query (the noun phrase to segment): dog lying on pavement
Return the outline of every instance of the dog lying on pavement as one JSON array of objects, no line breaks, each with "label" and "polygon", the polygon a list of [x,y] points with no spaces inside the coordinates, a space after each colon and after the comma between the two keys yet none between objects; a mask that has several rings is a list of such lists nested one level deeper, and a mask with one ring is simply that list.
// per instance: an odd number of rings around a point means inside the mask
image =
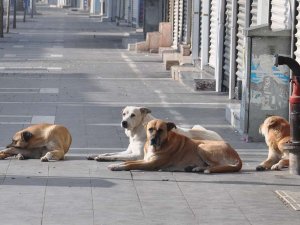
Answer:
[{"label": "dog lying on pavement", "polygon": [[[129,139],[129,144],[126,150],[121,152],[111,153],[107,153],[101,154],[97,156],[88,156],[88,159],[92,160],[94,159],[98,161],[119,161],[136,160],[143,159],[144,151],[144,147],[146,140],[146,134],[145,127],[149,121],[155,119],[151,114],[151,110],[147,108],[142,107],[130,106],[126,106],[122,111],[122,119],[121,126],[125,129],[125,133]],[[215,132],[207,129],[199,125],[195,125],[192,129],[188,129],[177,127],[174,132],[181,134],[193,139],[202,140],[223,140],[222,137]]]},{"label": "dog lying on pavement", "polygon": [[64,159],[64,156],[68,151],[72,141],[72,137],[68,130],[64,127],[60,125],[44,124],[38,124],[29,127],[23,130],[19,131],[14,135],[12,139],[12,143],[8,145],[6,149],[0,151],[0,159],[4,159],[8,157],[15,156],[19,159],[35,159],[40,158],[41,161],[46,162],[50,160],[60,160]]},{"label": "dog lying on pavement", "polygon": [[265,160],[256,167],[256,170],[259,171],[271,169],[272,170],[279,170],[285,167],[289,167],[289,155],[288,150],[284,150],[284,144],[288,143],[291,139],[290,134],[290,126],[289,122],[285,119],[279,116],[271,116],[266,119],[261,125],[258,131],[265,137],[265,141],[268,146],[268,156],[266,160]]},{"label": "dog lying on pavement", "polygon": [[242,168],[242,162],[236,151],[227,143],[223,141],[193,140],[187,137],[172,131],[172,129],[176,127],[174,123],[168,123],[161,120],[151,120],[147,126],[147,140],[144,149],[145,152],[144,159],[135,161],[129,161],[118,164],[113,164],[108,166],[109,169],[114,171],[127,170],[151,170],[176,171],[195,172],[214,173],[237,172]]}]

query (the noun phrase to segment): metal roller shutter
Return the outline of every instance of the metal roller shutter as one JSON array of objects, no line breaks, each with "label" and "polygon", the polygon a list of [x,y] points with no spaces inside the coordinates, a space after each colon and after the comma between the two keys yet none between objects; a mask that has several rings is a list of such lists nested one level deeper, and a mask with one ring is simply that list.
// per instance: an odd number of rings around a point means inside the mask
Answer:
[{"label": "metal roller shutter", "polygon": [[231,16],[233,12],[232,4],[232,0],[226,0],[225,16],[225,34],[224,41],[223,68],[222,88],[222,89],[226,89],[223,91],[227,91],[229,87],[230,70],[230,66],[231,46],[231,30],[233,26],[232,16]]},{"label": "metal roller shutter", "polygon": [[177,47],[178,43],[178,26],[179,20],[178,22],[179,14],[179,2],[177,0],[173,0],[174,11],[173,12],[173,46]]},{"label": "metal roller shutter", "polygon": [[179,0],[179,10],[178,25],[178,44],[182,41],[183,35],[183,12],[184,14],[183,7],[183,1],[185,0]]},{"label": "metal roller shutter", "polygon": [[129,13],[128,9],[129,5],[129,0],[125,0],[125,5],[124,3],[125,7],[125,11],[124,18],[128,23],[129,19]]},{"label": "metal roller shutter", "polygon": [[199,15],[200,15],[199,22],[199,57],[201,57],[201,44],[202,42],[201,43],[202,37],[201,39],[202,33],[202,21],[201,16],[203,11],[202,8],[203,0],[200,0],[200,4]]},{"label": "metal roller shutter", "polygon": [[217,17],[218,19],[217,10],[217,0],[211,0],[210,11],[210,26],[209,45],[209,66],[215,68],[216,64],[216,47],[217,29]]},{"label": "metal roller shutter", "polygon": [[193,0],[184,0],[183,3],[183,32],[182,39],[183,43],[188,44],[190,43],[190,39],[191,19],[190,15],[191,15],[192,10],[192,6],[191,1]]},{"label": "metal roller shutter", "polygon": [[296,25],[296,31],[295,36],[296,40],[295,41],[296,49],[294,53],[296,57],[297,62],[300,63],[300,2],[299,0],[297,1],[298,5],[297,10],[296,15],[297,13],[296,21],[298,21],[298,23]]},{"label": "metal roller shutter", "polygon": [[244,30],[246,26],[246,20],[245,22],[246,16],[246,1],[248,0],[238,0],[238,4],[237,11],[238,9],[237,18],[237,44],[236,48],[237,54],[236,62],[237,68],[236,75],[239,80],[241,80],[244,78],[246,70],[245,67],[245,41]]},{"label": "metal roller shutter", "polygon": [[291,28],[291,12],[290,14],[291,9],[290,0],[272,0],[271,3],[271,29],[274,30],[286,30]]},{"label": "metal roller shutter", "polygon": [[257,24],[257,20],[258,4],[258,0],[252,0],[251,9],[251,26],[256,26]]},{"label": "metal roller shutter", "polygon": [[133,13],[132,18],[132,23],[137,26],[138,26],[138,22],[139,14],[138,16],[139,11],[138,8],[139,4],[139,0],[133,0],[132,3],[132,15]]}]

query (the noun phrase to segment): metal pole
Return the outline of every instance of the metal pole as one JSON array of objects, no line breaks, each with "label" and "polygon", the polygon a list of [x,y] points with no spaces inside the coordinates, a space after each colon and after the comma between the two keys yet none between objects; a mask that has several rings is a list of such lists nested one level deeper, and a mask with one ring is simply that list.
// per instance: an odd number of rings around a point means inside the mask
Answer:
[{"label": "metal pole", "polygon": [[11,4],[10,0],[8,0],[7,5],[7,12],[6,27],[6,33],[9,33],[9,29],[10,19],[10,2]]},{"label": "metal pole", "polygon": [[290,128],[291,138],[290,143],[286,143],[284,146],[284,149],[289,151],[289,168],[290,174],[300,175],[300,66],[298,62],[293,58],[275,55],[275,66],[282,65],[287,65],[291,69],[293,73],[292,80],[292,85],[293,87],[292,94],[289,99],[290,105]]},{"label": "metal pole", "polygon": [[24,22],[26,22],[26,15],[27,11],[26,13],[27,9],[27,0],[23,0],[24,8],[23,21]]},{"label": "metal pole", "polygon": [[4,10],[3,6],[4,8],[3,4],[3,0],[0,0],[0,38],[3,38],[4,37],[3,32],[3,17]]},{"label": "metal pole", "polygon": [[35,0],[30,0],[31,2],[30,1],[31,5],[31,18],[33,18],[33,5],[34,7],[33,1]]},{"label": "metal pole", "polygon": [[17,1],[16,0],[12,0],[14,1],[14,9],[13,14],[14,12],[13,17],[13,29],[17,28],[16,27],[16,11],[17,5],[16,7]]}]

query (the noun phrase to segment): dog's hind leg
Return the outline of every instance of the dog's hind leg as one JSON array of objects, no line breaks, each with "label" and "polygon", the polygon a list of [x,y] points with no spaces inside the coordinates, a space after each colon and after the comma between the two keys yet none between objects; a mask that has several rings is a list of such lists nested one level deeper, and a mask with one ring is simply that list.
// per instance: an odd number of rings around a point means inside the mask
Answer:
[{"label": "dog's hind leg", "polygon": [[238,165],[221,165],[211,166],[207,167],[204,171],[205,174],[214,173],[221,173],[236,172],[240,171],[241,167],[240,164],[236,164]]},{"label": "dog's hind leg", "polygon": [[280,170],[285,167],[288,167],[289,165],[289,159],[281,159],[278,163],[274,164],[271,168],[271,170]]},{"label": "dog's hind leg", "polygon": [[50,160],[60,160],[64,159],[64,151],[62,150],[53,150],[48,152],[44,155],[46,156],[41,157],[41,161],[44,162],[48,162]]}]

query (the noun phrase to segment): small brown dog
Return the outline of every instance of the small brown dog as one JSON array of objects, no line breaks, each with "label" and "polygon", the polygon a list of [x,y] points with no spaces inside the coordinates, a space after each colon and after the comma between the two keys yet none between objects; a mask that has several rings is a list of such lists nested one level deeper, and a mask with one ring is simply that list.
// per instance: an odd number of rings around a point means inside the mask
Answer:
[{"label": "small brown dog", "polygon": [[284,144],[289,143],[291,138],[290,135],[290,126],[289,122],[285,119],[279,116],[270,116],[262,123],[258,131],[265,137],[265,141],[268,146],[268,158],[255,168],[257,171],[261,171],[270,169],[273,170],[279,170],[285,167],[289,167],[289,160],[288,151],[284,149]]},{"label": "small brown dog", "polygon": [[115,171],[122,170],[155,170],[174,171],[197,172],[212,173],[235,172],[239,171],[242,166],[242,162],[236,151],[227,143],[223,141],[210,141],[206,140],[202,141],[195,141],[187,137],[170,130],[176,127],[174,123],[168,123],[161,120],[152,120],[147,125],[147,140],[144,149],[145,152],[143,160],[129,161],[119,164],[113,164],[108,166],[108,168]]},{"label": "small brown dog", "polygon": [[40,158],[44,162],[51,160],[60,160],[64,159],[64,156],[68,151],[72,141],[72,138],[68,130],[64,127],[60,125],[44,124],[38,124],[29,127],[23,130],[19,131],[14,135],[12,139],[12,143],[8,145],[6,149],[0,151],[0,159],[4,159],[11,156],[17,156],[18,159],[27,159],[31,158],[35,159]]}]

